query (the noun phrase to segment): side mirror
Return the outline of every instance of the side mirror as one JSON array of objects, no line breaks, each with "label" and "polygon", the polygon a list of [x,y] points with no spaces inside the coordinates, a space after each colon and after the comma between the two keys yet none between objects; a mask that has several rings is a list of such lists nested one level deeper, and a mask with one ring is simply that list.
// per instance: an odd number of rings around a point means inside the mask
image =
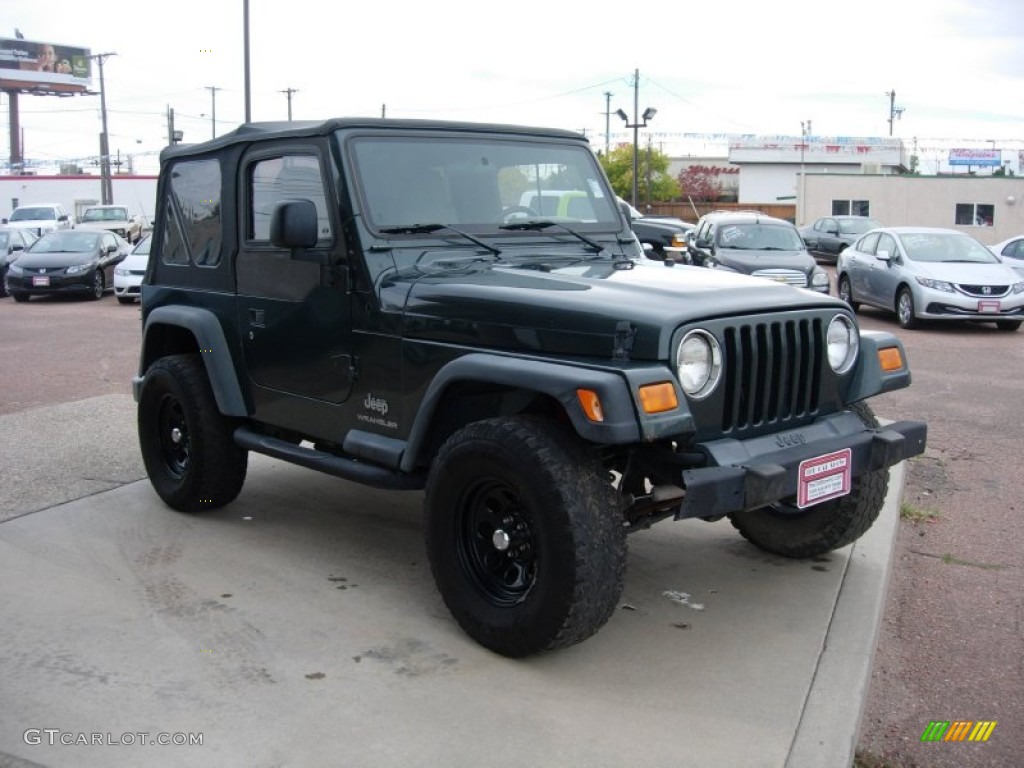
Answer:
[{"label": "side mirror", "polygon": [[12,243],[11,245],[11,249],[12,251],[16,251],[23,250],[24,248],[24,244],[20,243]]},{"label": "side mirror", "polygon": [[883,250],[875,253],[877,259],[888,262],[892,260],[892,257],[889,251]]},{"label": "side mirror", "polygon": [[69,220],[69,216],[65,214],[58,217],[58,221],[67,221]]},{"label": "side mirror", "polygon": [[271,214],[270,225],[270,241],[276,247],[291,249],[292,258],[326,264],[326,257],[322,254],[308,254],[301,251],[315,246],[318,238],[318,224],[316,206],[310,200],[286,200],[275,205]]},{"label": "side mirror", "polygon": [[711,243],[709,239],[705,237],[696,238],[694,243],[697,248],[705,249],[710,248]]},{"label": "side mirror", "polygon": [[117,251],[118,251],[118,246],[116,243],[112,243],[107,245],[106,250],[107,253],[113,253]]},{"label": "side mirror", "polygon": [[825,228],[825,233],[828,234],[833,235],[837,235],[838,233],[838,228],[836,227],[830,226]]}]

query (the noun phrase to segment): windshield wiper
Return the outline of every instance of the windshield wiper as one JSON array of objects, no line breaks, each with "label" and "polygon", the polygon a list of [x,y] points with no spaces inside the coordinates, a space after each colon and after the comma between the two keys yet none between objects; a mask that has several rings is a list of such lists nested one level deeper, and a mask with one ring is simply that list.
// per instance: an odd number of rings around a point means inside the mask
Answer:
[{"label": "windshield wiper", "polygon": [[594,250],[595,253],[599,253],[605,250],[603,246],[592,239],[563,224],[548,220],[540,219],[506,224],[500,226],[501,229],[510,230],[539,230],[554,226],[559,227],[566,232],[574,236]]},{"label": "windshield wiper", "polygon": [[432,233],[442,229],[448,229],[464,237],[474,243],[486,249],[500,259],[501,250],[472,235],[454,227],[448,224],[436,223],[424,223],[420,224],[404,225],[391,227],[381,228],[380,231],[386,234],[413,234]]}]

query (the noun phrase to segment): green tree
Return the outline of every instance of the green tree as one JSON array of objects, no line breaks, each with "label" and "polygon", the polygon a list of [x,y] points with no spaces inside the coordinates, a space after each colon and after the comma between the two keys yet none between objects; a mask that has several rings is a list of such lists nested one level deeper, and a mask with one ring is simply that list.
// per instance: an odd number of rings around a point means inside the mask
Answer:
[{"label": "green tree", "polygon": [[[669,157],[661,151],[652,147],[641,147],[638,156],[638,207],[642,207],[649,200],[653,202],[669,201],[679,196],[679,186],[677,181],[668,175]],[[633,148],[631,144],[621,144],[598,157],[617,195],[629,201],[632,193],[633,165]],[[648,177],[650,181],[650,194],[648,194]]]}]

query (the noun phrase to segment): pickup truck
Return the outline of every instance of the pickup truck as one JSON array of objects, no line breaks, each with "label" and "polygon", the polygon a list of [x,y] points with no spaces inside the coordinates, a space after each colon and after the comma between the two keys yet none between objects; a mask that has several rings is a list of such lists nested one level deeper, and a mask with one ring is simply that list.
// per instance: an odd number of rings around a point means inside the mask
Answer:
[{"label": "pickup truck", "polygon": [[134,245],[141,240],[145,226],[145,219],[140,215],[132,215],[127,206],[115,205],[96,205],[85,208],[78,223],[78,228],[93,229],[101,229],[113,232]]}]

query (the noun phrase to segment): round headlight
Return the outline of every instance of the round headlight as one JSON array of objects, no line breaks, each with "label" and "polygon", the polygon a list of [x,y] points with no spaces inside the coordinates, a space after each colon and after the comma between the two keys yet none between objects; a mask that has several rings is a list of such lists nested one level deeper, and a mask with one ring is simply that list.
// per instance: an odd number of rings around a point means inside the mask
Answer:
[{"label": "round headlight", "polygon": [[829,324],[826,339],[829,364],[834,371],[841,374],[847,372],[852,366],[856,359],[859,349],[859,334],[851,320],[844,315],[836,315]]},{"label": "round headlight", "polygon": [[722,367],[722,358],[720,348],[715,338],[703,329],[688,332],[679,345],[676,356],[677,372],[680,384],[688,397],[700,399],[710,394],[714,389],[720,379]]}]

